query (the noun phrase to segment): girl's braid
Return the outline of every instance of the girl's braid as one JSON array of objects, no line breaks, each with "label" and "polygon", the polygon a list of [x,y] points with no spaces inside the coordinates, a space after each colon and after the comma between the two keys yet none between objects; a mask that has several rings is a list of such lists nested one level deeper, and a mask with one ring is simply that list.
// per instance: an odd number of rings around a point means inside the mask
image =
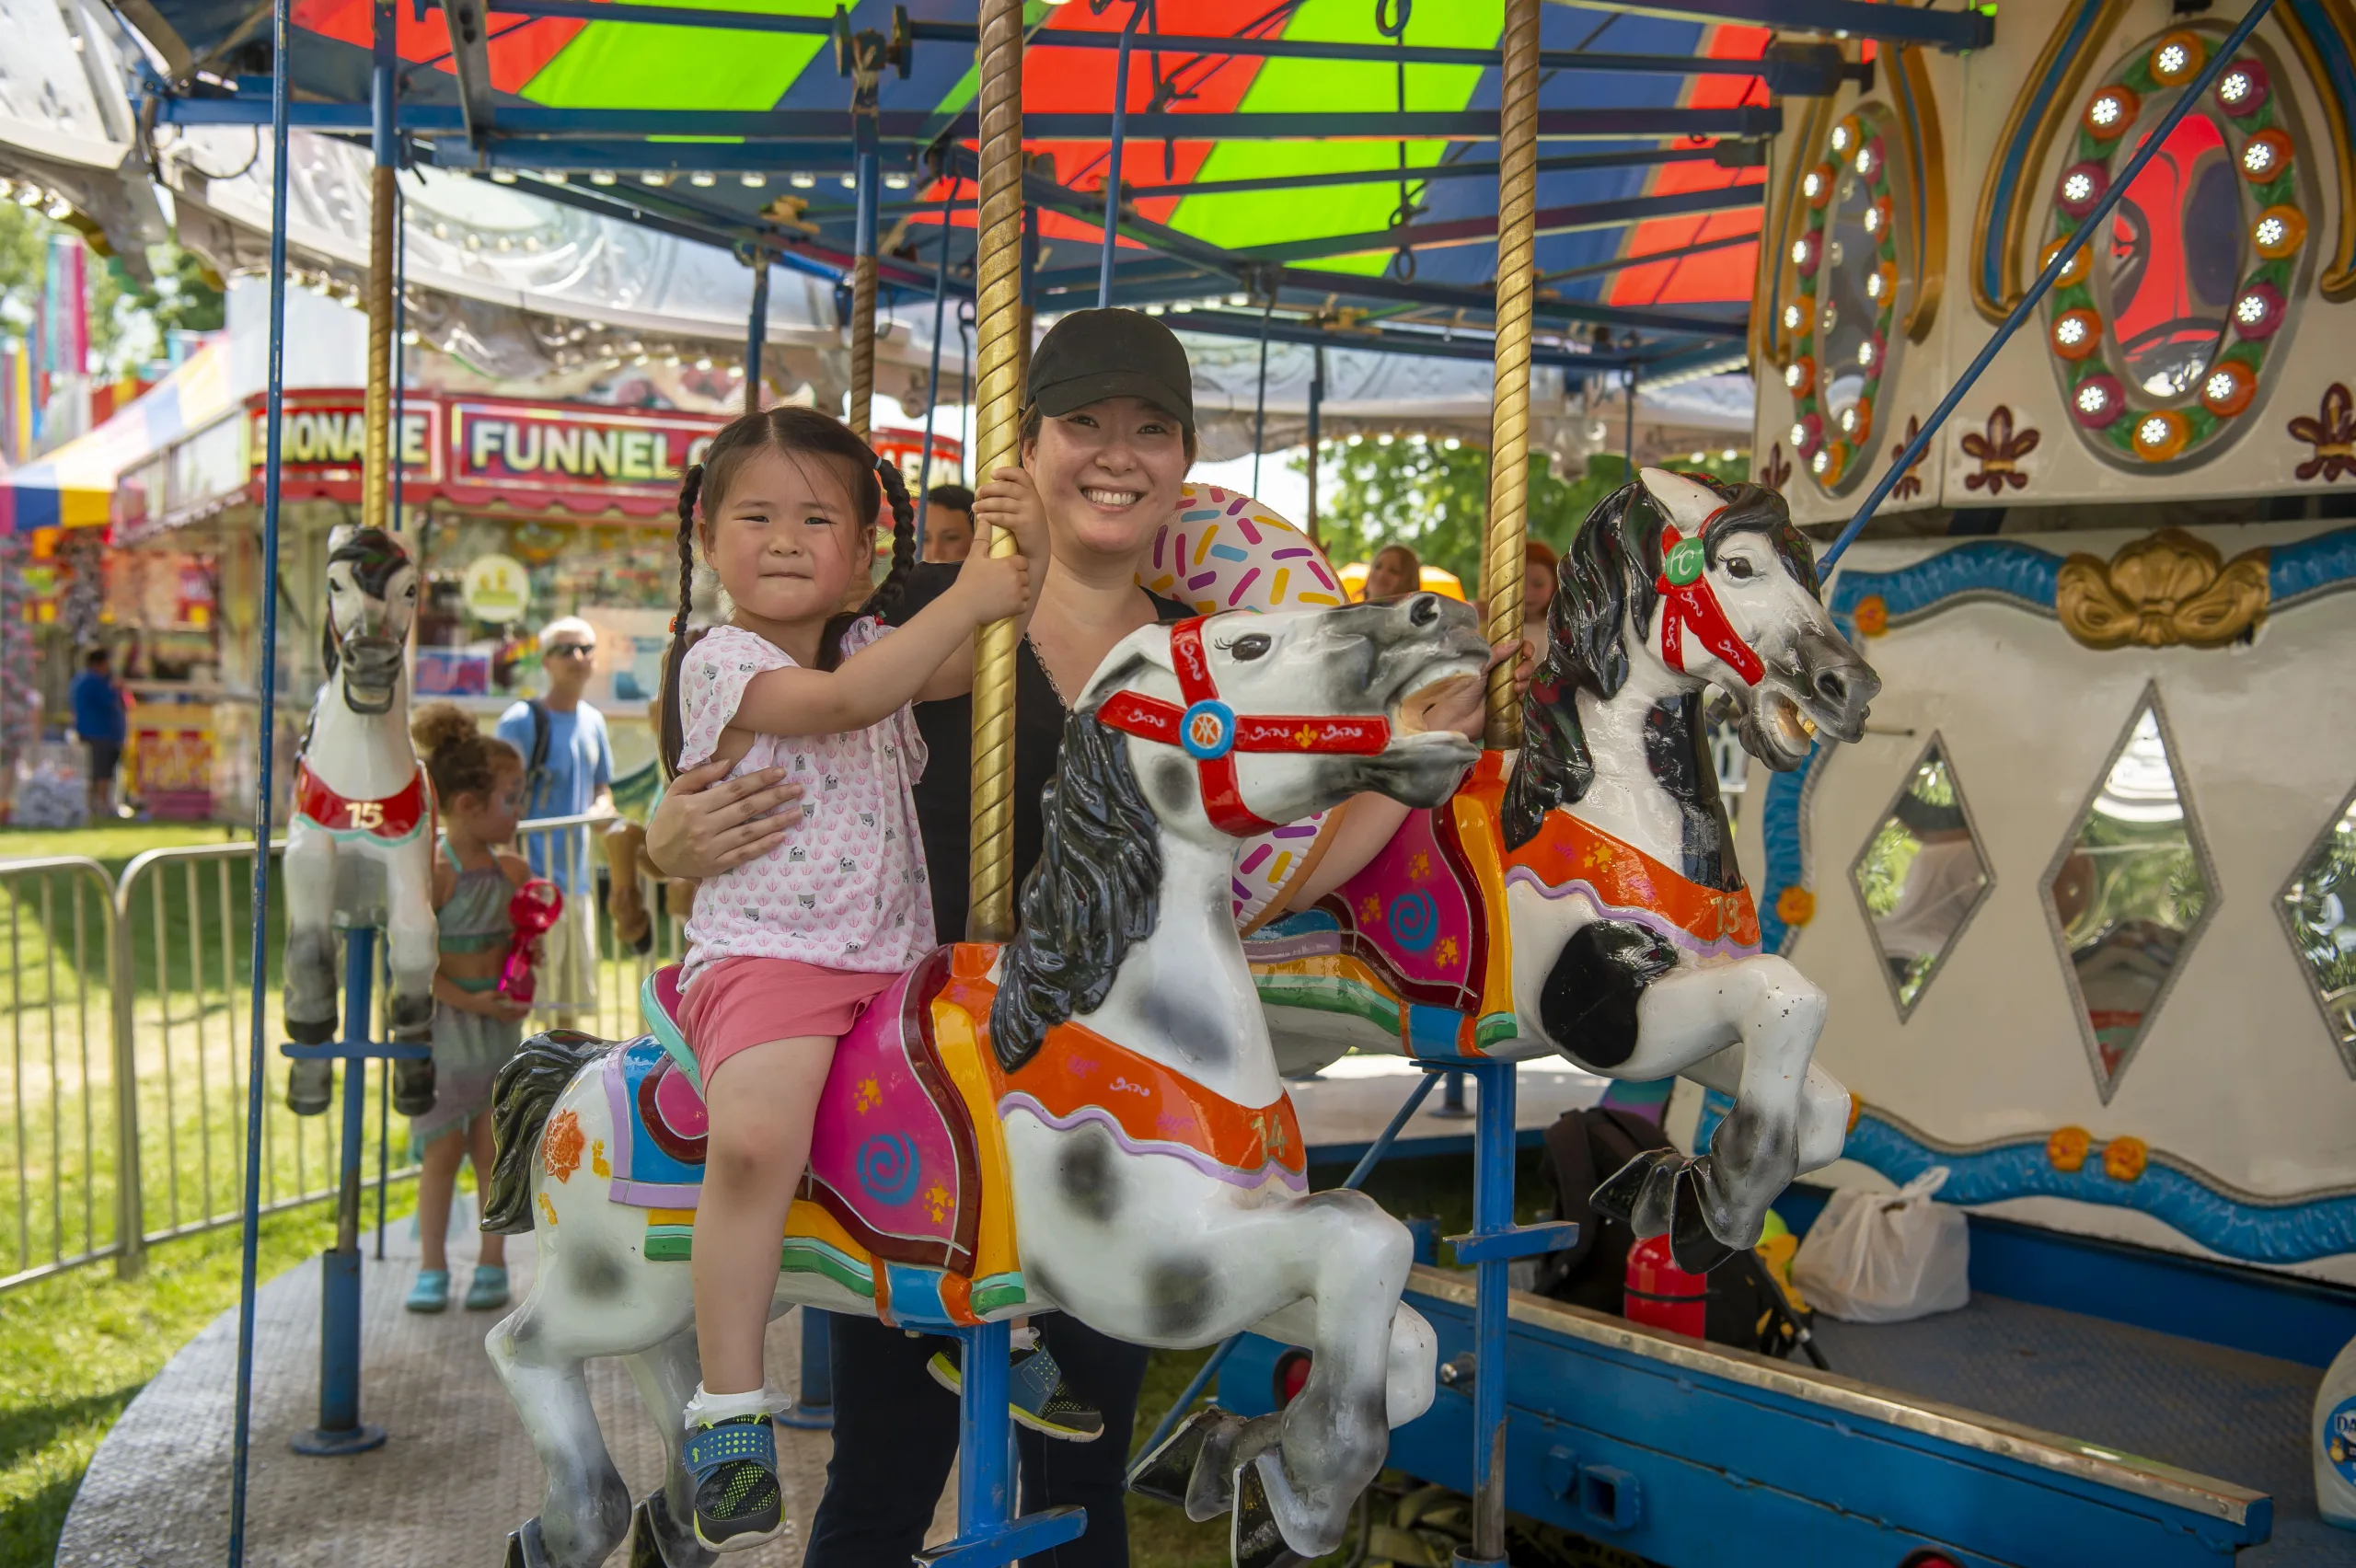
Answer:
[{"label": "girl's braid", "polygon": [[679,596],[670,645],[666,653],[660,719],[660,748],[665,778],[676,775],[683,739],[679,686],[683,663],[689,645],[688,633],[693,572],[694,516],[705,470],[704,463],[689,464],[683,477],[678,504],[677,550],[679,568]]},{"label": "girl's braid", "polygon": [[894,516],[892,563],[884,579],[862,607],[860,615],[873,615],[889,624],[895,619],[906,593],[908,578],[916,562],[915,514],[903,478],[896,465],[880,456],[875,460],[875,470]]}]

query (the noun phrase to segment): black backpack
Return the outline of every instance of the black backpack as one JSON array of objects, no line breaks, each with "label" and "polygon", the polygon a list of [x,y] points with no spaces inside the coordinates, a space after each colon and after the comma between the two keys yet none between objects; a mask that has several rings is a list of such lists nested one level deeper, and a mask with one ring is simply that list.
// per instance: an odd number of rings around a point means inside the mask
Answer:
[{"label": "black backpack", "polygon": [[[1535,1289],[1555,1299],[1623,1317],[1627,1257],[1636,1239],[1627,1225],[1596,1211],[1590,1199],[1595,1188],[1646,1149],[1674,1147],[1657,1123],[1629,1111],[1599,1107],[1566,1112],[1546,1131],[1544,1168],[1556,1194],[1554,1217],[1580,1225],[1579,1241],[1568,1249],[1541,1256]],[[1704,1337],[1713,1342],[1783,1357],[1800,1345],[1819,1366],[1825,1365],[1809,1332],[1809,1315],[1798,1312],[1754,1250],[1738,1252],[1709,1274]]]}]

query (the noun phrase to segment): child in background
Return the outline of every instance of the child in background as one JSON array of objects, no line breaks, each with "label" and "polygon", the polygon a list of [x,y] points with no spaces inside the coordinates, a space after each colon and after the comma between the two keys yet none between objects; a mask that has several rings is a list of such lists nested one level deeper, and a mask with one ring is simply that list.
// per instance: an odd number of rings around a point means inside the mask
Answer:
[{"label": "child in background", "polygon": [[[705,461],[687,470],[679,504],[680,606],[664,683],[660,739],[666,773],[720,756],[742,772],[778,765],[805,787],[802,820],[775,849],[700,885],[688,925],[680,1023],[699,1065],[710,1122],[692,1266],[702,1381],[686,1412],[698,1539],[708,1550],[742,1550],[774,1539],[784,1527],[762,1349],[789,1205],[807,1161],[814,1115],[835,1046],[872,999],[934,945],[930,894],[911,790],[926,755],[908,704],[968,691],[977,627],[1029,612],[1032,559],[1045,559],[1045,516],[1027,475],[1006,469],[976,503],[981,521],[1011,528],[1022,556],[970,555],[949,591],[897,628],[887,627],[914,563],[914,517],[900,475],[835,419],[786,406],[739,418],[716,434]],[[699,544],[722,587],[726,620],[690,646],[686,630],[695,548]],[[861,575],[869,532],[887,497],[895,525],[891,571],[857,613],[839,609]]]},{"label": "child in background", "polygon": [[[495,988],[513,931],[507,910],[515,892],[532,874],[525,859],[495,847],[514,839],[519,820],[525,762],[511,745],[481,732],[473,717],[451,703],[434,703],[416,713],[411,730],[434,791],[442,827],[433,890],[441,957],[433,987],[436,1004],[432,1030],[436,1096],[433,1111],[411,1121],[412,1136],[423,1149],[417,1213],[423,1257],[422,1269],[405,1304],[411,1311],[440,1312],[449,1305],[450,1282],[445,1243],[458,1166],[471,1156],[479,1193],[488,1182],[495,1158],[491,1093],[494,1076],[517,1049],[528,1004],[512,1001]],[[510,1300],[502,1236],[485,1233],[464,1306],[470,1310],[495,1309]]]}]

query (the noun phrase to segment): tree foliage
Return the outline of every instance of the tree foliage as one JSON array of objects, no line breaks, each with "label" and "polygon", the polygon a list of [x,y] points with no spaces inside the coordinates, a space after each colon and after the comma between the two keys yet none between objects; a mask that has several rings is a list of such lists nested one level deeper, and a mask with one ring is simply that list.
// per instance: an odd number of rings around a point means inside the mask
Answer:
[{"label": "tree foliage", "polygon": [[[137,282],[117,258],[96,259],[88,269],[87,316],[96,370],[116,375],[162,355],[166,330],[211,331],[225,326],[225,299],[217,282],[195,255],[170,243],[148,248],[153,283]],[[79,234],[33,208],[0,201],[0,337],[27,337],[40,311],[51,237],[63,235],[80,240]]]},{"label": "tree foliage", "polygon": [[[1476,591],[1488,501],[1488,451],[1455,440],[1406,435],[1327,443],[1321,465],[1319,534],[1327,554],[1336,563],[1369,560],[1378,549],[1393,543],[1409,545],[1425,563],[1454,572],[1471,591]],[[1593,508],[1629,479],[1628,465],[1618,454],[1598,453],[1589,458],[1585,475],[1566,481],[1542,455],[1530,458],[1529,535],[1559,549],[1566,547]],[[1708,454],[1703,462],[1676,464],[1739,478],[1746,466]],[[1306,453],[1291,460],[1296,471],[1306,471]]]}]

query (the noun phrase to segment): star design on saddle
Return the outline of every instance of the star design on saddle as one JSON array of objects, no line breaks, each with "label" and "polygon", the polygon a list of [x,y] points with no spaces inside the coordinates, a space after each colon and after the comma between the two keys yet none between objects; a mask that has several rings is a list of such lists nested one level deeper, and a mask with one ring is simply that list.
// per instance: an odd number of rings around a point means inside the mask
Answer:
[{"label": "star design on saddle", "polygon": [[1380,920],[1382,913],[1381,905],[1379,897],[1370,894],[1362,900],[1359,912],[1362,919],[1370,923]]},{"label": "star design on saddle", "polygon": [[1430,866],[1427,853],[1418,852],[1412,857],[1409,867],[1410,879],[1419,881],[1426,879],[1430,874]]},{"label": "star design on saddle", "polygon": [[883,1098],[879,1081],[871,1076],[860,1080],[857,1087],[854,1104],[861,1114],[882,1104]]},{"label": "star design on saddle", "polygon": [[943,1186],[937,1182],[926,1191],[925,1199],[930,1217],[936,1224],[945,1221],[949,1212],[951,1195]]},{"label": "star design on saddle", "polygon": [[1437,961],[1443,966],[1453,965],[1457,960],[1459,951],[1457,941],[1452,938],[1442,938],[1438,946],[1436,953]]}]

